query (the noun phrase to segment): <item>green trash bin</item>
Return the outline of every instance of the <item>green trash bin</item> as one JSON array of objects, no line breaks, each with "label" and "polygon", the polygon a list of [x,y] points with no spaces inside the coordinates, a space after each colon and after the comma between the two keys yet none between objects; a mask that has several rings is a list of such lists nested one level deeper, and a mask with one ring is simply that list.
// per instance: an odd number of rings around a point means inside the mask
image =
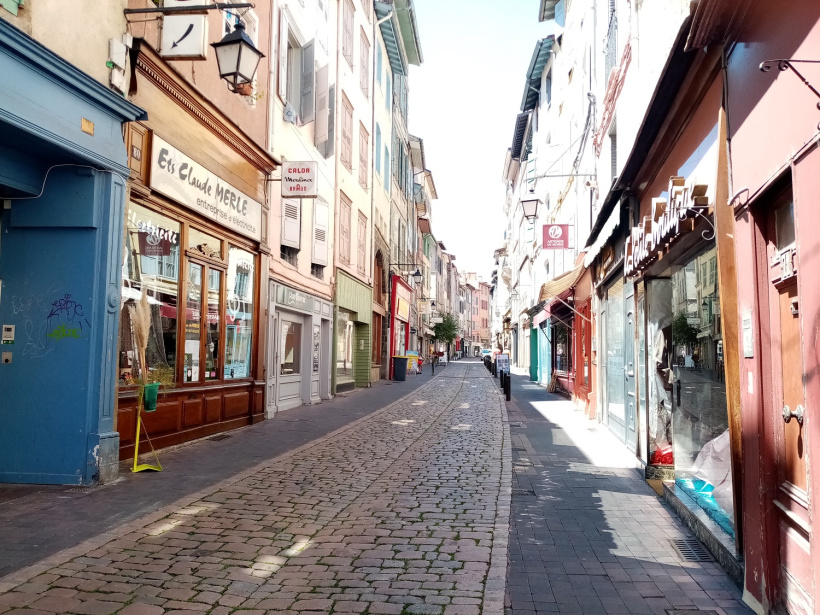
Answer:
[{"label": "green trash bin", "polygon": [[393,381],[406,381],[407,370],[408,362],[409,360],[407,356],[393,356],[393,368],[394,374]]},{"label": "green trash bin", "polygon": [[157,404],[158,390],[160,386],[160,383],[150,383],[143,386],[143,409],[147,412],[152,412],[156,410]]}]

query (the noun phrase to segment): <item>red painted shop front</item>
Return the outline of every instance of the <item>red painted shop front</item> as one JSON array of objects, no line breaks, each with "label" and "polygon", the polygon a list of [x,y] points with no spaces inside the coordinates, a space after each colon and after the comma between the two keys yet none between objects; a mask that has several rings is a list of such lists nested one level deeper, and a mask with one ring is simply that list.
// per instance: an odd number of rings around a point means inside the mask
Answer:
[{"label": "red painted shop front", "polygon": [[390,359],[389,378],[393,380],[394,374],[392,356],[404,356],[410,345],[410,307],[414,290],[399,276],[393,274],[391,281],[390,343]]}]

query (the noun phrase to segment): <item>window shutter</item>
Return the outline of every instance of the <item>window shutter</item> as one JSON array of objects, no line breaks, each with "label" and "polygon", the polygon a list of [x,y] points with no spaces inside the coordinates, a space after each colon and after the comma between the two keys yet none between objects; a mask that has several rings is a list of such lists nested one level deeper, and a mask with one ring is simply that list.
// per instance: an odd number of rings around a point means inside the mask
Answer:
[{"label": "window shutter", "polygon": [[377,48],[376,73],[376,79],[377,83],[381,85],[382,81],[383,54],[382,49],[376,40]]},{"label": "window shutter", "polygon": [[361,273],[365,273],[366,269],[366,249],[367,227],[367,218],[361,213],[359,213],[358,221],[357,238],[358,249],[357,252],[357,268]]},{"label": "window shutter", "polygon": [[284,10],[280,10],[279,69],[279,75],[278,92],[279,96],[283,101],[287,102],[287,80],[288,58],[288,21]]},{"label": "window shutter", "polygon": [[300,248],[301,222],[301,199],[282,199],[282,235],[281,244],[299,249]]},{"label": "window shutter", "polygon": [[312,262],[319,265],[328,265],[328,246],[327,239],[329,211],[328,204],[317,198],[314,204],[313,231]]},{"label": "window shutter", "polygon": [[376,127],[375,156],[375,168],[376,174],[380,175],[381,173],[381,130],[379,125],[377,123]]},{"label": "window shutter", "polygon": [[314,142],[317,147],[322,143],[328,140],[328,127],[329,118],[328,109],[328,65],[324,65],[316,72],[316,114],[314,130]]},{"label": "window shutter", "polygon": [[363,125],[360,125],[359,136],[359,182],[362,187],[367,188],[368,186],[368,180],[369,140],[369,136]]},{"label": "window shutter", "polygon": [[324,144],[322,151],[325,158],[329,158],[335,154],[335,109],[336,105],[335,92],[335,85],[328,87],[328,103],[329,107],[328,112],[328,121],[327,138]]},{"label": "window shutter", "polygon": [[343,263],[349,264],[350,260],[350,240],[351,204],[345,195],[341,195],[341,202],[340,229],[340,257]]},{"label": "window shutter", "polygon": [[302,64],[301,71],[301,95],[300,116],[302,124],[306,124],[315,120],[315,109],[316,105],[315,96],[315,76],[314,53],[314,41],[312,40],[302,48],[301,53]]}]

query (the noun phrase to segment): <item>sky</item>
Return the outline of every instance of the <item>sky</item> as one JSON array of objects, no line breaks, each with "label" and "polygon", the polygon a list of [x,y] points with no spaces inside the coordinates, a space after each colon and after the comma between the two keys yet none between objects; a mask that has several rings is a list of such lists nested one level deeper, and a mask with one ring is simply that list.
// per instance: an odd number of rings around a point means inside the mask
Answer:
[{"label": "sky", "polygon": [[412,135],[423,138],[427,167],[432,173],[438,196],[432,205],[432,230],[437,240],[443,242],[448,252],[456,256],[456,264],[460,272],[475,271],[487,281],[494,266],[493,251],[502,246],[505,220],[503,215],[504,189],[502,174],[506,152],[512,142],[514,123],[520,108],[526,73],[536,42],[549,33],[547,24],[538,22],[539,0],[414,0],[418,23],[423,62],[421,66],[412,66],[409,75],[409,128]]}]

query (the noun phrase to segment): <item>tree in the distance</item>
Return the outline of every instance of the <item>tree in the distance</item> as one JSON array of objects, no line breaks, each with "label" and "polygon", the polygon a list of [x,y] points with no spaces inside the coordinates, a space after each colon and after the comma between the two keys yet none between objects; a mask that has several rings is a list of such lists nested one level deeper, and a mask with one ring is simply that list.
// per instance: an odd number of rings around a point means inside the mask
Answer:
[{"label": "tree in the distance", "polygon": [[434,330],[434,339],[438,341],[450,344],[455,340],[458,332],[458,322],[449,312],[441,315],[442,319],[442,323],[436,323],[433,328]]}]

